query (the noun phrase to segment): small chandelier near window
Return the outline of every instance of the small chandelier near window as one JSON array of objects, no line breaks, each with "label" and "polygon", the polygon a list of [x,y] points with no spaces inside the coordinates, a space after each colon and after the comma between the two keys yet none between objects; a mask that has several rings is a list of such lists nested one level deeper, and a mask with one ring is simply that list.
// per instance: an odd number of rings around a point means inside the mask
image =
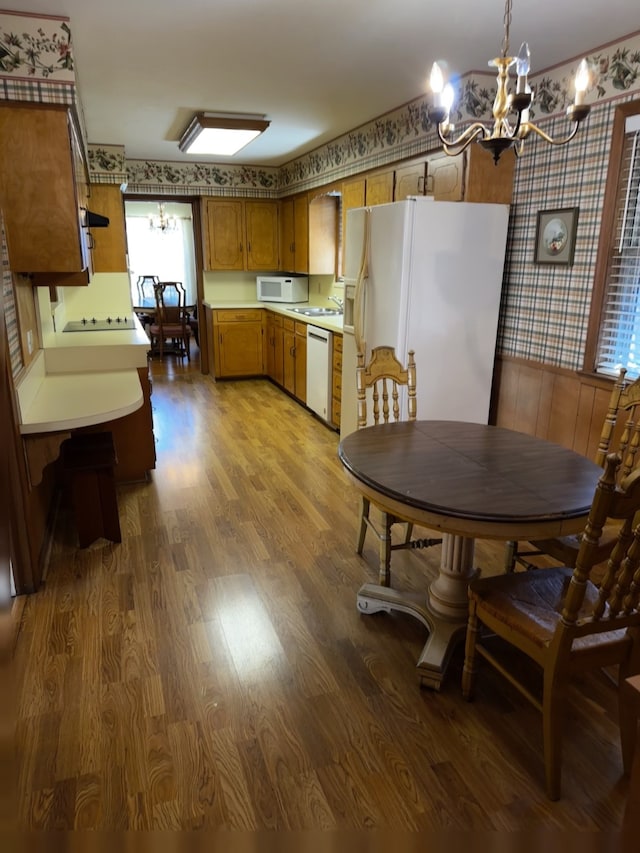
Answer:
[{"label": "small chandelier near window", "polygon": [[[513,146],[516,156],[523,154],[524,141],[531,131],[552,145],[562,145],[567,143],[576,135],[579,125],[588,115],[591,107],[583,103],[589,80],[589,71],[585,58],[581,62],[575,77],[575,101],[565,112],[574,125],[566,136],[554,139],[529,120],[529,110],[533,97],[527,78],[530,68],[528,43],[522,43],[517,57],[509,56],[509,33],[511,20],[512,0],[505,0],[504,33],[501,56],[489,61],[489,65],[498,69],[496,94],[492,109],[493,124],[473,123],[456,138],[449,137],[454,128],[448,121],[454,94],[451,84],[445,84],[441,70],[436,61],[432,67],[430,85],[435,97],[435,103],[429,112],[430,118],[437,124],[438,134],[445,152],[452,156],[459,154],[474,140],[491,153],[496,164],[504,151]],[[517,77],[515,93],[509,92],[509,70],[515,63]]]},{"label": "small chandelier near window", "polygon": [[176,230],[178,226],[177,219],[174,215],[167,216],[165,213],[164,203],[158,203],[158,215],[149,215],[149,224],[151,230],[158,230],[162,232]]}]

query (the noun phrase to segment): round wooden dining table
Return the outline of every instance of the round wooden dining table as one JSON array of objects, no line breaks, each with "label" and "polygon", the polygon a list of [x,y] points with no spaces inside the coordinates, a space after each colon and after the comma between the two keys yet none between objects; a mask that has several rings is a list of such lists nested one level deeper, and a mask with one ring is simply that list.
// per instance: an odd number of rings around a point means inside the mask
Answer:
[{"label": "round wooden dining table", "polygon": [[417,664],[421,684],[439,690],[453,648],[464,636],[467,621],[469,581],[477,572],[474,566],[474,539],[539,540],[579,532],[584,528],[601,468],[587,458],[571,450],[530,435],[490,425],[447,421],[415,421],[371,426],[352,433],[340,442],[338,455],[355,487],[378,508],[443,534],[438,575],[421,594],[403,592],[392,587],[365,583],[357,594],[357,610],[367,614],[397,611],[417,617],[430,632]]}]

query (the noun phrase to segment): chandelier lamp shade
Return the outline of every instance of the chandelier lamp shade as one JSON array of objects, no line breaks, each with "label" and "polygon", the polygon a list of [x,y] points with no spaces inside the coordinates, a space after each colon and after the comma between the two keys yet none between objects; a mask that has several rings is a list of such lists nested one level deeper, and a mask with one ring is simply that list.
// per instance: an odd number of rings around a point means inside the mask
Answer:
[{"label": "chandelier lamp shade", "polygon": [[[493,123],[474,122],[456,137],[452,136],[454,128],[450,121],[450,112],[453,105],[454,93],[452,85],[446,82],[438,62],[433,63],[429,84],[435,100],[429,111],[429,117],[437,126],[437,131],[445,152],[453,157],[465,150],[474,140],[491,153],[496,165],[503,151],[513,148],[517,157],[523,153],[525,140],[532,132],[551,145],[564,145],[574,138],[581,123],[590,112],[590,106],[584,103],[585,94],[590,81],[590,74],[586,59],[581,61],[575,76],[575,100],[567,109],[566,114],[573,126],[564,137],[553,138],[530,120],[529,112],[534,96],[528,82],[530,67],[530,52],[527,42],[522,43],[517,56],[510,56],[509,38],[512,7],[512,0],[505,0],[504,33],[501,56],[489,61],[489,66],[497,68],[497,87],[492,109]],[[515,91],[511,91],[514,81],[510,71],[515,64]]]},{"label": "chandelier lamp shade", "polygon": [[179,148],[183,153],[199,155],[233,156],[268,128],[271,122],[262,115],[246,115],[231,113],[200,112],[195,114],[179,141]]}]

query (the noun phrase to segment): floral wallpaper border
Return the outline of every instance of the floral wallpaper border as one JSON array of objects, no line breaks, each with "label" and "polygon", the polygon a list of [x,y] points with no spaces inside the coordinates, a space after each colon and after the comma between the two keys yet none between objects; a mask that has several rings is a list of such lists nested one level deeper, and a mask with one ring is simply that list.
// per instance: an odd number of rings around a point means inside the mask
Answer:
[{"label": "floral wallpaper border", "polygon": [[[127,160],[124,148],[116,144],[88,146],[91,177],[95,182],[126,183],[131,192],[197,193],[204,195],[249,194],[278,197],[309,189],[362,171],[440,148],[435,130],[428,118],[429,97],[425,94],[278,168],[256,166],[141,160]],[[76,96],[74,62],[69,18],[45,17],[0,11],[0,97],[65,103]],[[640,90],[640,31],[624,37],[612,44],[594,49],[587,57],[592,73],[592,84],[586,100],[591,104]],[[533,120],[543,123],[562,113],[573,100],[572,81],[576,62],[564,64],[531,77],[535,98],[531,113]],[[454,82],[458,96],[454,119],[457,126],[462,127],[472,121],[489,119],[495,91],[495,75],[470,71]]]}]

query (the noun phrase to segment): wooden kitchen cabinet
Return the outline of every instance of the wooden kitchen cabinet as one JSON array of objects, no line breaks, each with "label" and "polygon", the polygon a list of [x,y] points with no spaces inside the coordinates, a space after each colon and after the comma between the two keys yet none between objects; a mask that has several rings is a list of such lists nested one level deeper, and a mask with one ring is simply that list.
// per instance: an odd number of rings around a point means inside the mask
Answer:
[{"label": "wooden kitchen cabinet", "polygon": [[262,309],[215,309],[213,313],[213,331],[214,373],[216,378],[227,378],[263,375],[266,358],[266,337],[264,333],[265,314]]},{"label": "wooden kitchen cabinet", "polygon": [[96,228],[92,230],[93,244],[93,272],[127,272],[128,268],[127,259],[127,248],[124,205],[121,189],[119,185],[111,184],[94,184],[91,189],[91,210],[99,214],[108,217],[110,224],[106,227]]},{"label": "wooden kitchen cabinet", "polygon": [[427,161],[423,160],[416,163],[410,164],[396,169],[395,174],[394,201],[400,201],[405,199],[410,196],[420,196],[425,195],[427,170]]},{"label": "wooden kitchen cabinet", "polygon": [[339,207],[339,199],[336,195],[305,193],[281,201],[281,218],[280,253],[283,271],[287,272],[310,275],[336,275]]},{"label": "wooden kitchen cabinet", "polygon": [[515,164],[515,154],[512,149],[504,152],[497,165],[493,161],[491,154],[478,145],[474,143],[462,153],[452,157],[443,153],[430,158],[428,162],[427,194],[432,195],[435,200],[497,203],[509,204],[512,199]]},{"label": "wooden kitchen cabinet", "polygon": [[365,205],[370,206],[392,202],[394,199],[394,185],[395,177],[394,170],[392,169],[387,171],[367,176],[365,190]]},{"label": "wooden kitchen cabinet", "polygon": [[333,338],[332,369],[332,388],[331,419],[332,425],[336,428],[340,428],[342,387],[342,368],[343,338],[342,334],[334,333]]},{"label": "wooden kitchen cabinet", "polygon": [[89,185],[86,161],[75,114],[64,105],[6,102],[0,102],[0,162],[5,165],[0,170],[0,188],[10,264],[13,271],[32,274],[31,283],[67,286],[88,284],[91,272],[90,236],[86,221]]},{"label": "wooden kitchen cabinet", "polygon": [[282,271],[291,273],[308,274],[309,270],[308,248],[309,242],[309,227],[308,200],[307,193],[283,200],[280,204],[280,232],[279,236],[280,248],[280,259]]},{"label": "wooden kitchen cabinet", "polygon": [[283,387],[291,394],[302,403],[306,403],[306,373],[307,351],[307,324],[284,317],[283,322]]},{"label": "wooden kitchen cabinet", "polygon": [[266,325],[267,333],[267,375],[280,386],[284,386],[284,341],[283,318],[282,316],[271,311],[267,311]]},{"label": "wooden kitchen cabinet", "polygon": [[366,183],[365,178],[359,178],[357,179],[343,182],[341,187],[342,199],[342,232],[341,249],[342,253],[341,266],[341,270],[344,270],[344,248],[346,244],[346,236],[347,210],[364,206],[365,202]]},{"label": "wooden kitchen cabinet", "polygon": [[279,259],[278,202],[265,200],[225,199],[206,199],[207,270],[274,271],[279,269]]}]

